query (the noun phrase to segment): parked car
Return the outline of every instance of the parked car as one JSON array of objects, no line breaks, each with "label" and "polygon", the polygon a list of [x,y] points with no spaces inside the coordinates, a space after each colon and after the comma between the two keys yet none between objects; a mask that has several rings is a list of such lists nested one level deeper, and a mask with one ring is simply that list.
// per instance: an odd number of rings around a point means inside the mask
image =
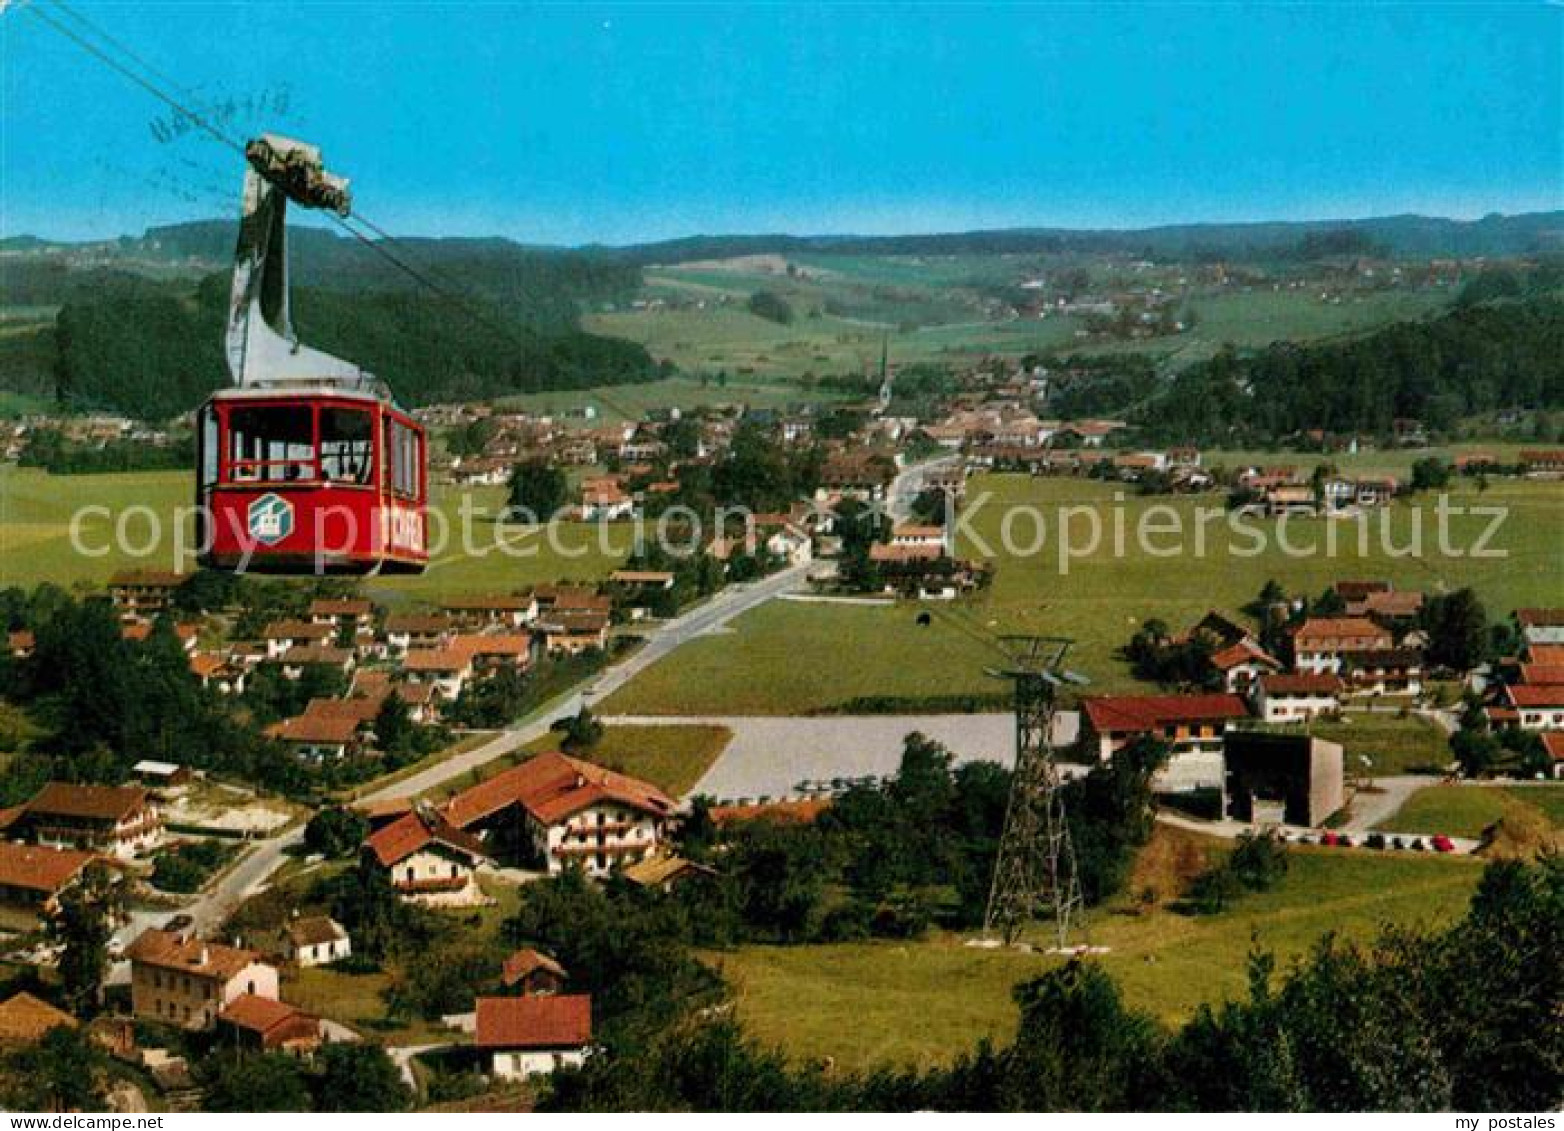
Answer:
[{"label": "parked car", "polygon": [[1443,834],[1439,834],[1430,838],[1430,843],[1433,849],[1441,853],[1449,853],[1454,852],[1456,847],[1450,837]]}]

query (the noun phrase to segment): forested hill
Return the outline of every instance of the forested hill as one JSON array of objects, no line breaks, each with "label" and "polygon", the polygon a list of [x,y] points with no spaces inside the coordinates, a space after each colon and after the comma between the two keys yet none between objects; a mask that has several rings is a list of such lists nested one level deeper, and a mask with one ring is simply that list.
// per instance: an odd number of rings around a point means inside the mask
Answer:
[{"label": "forested hill", "polygon": [[[639,267],[600,255],[526,249],[507,240],[398,239],[393,252],[436,286],[431,290],[361,243],[331,231],[297,226],[289,229],[294,322],[303,340],[361,365],[385,379],[407,405],[650,379],[659,371],[640,345],[582,333],[578,320],[582,311],[628,299],[641,284]],[[229,382],[221,350],[236,225],[214,221],[151,229],[142,237],[74,248],[25,240],[4,241],[5,250],[22,253],[0,260],[0,286],[9,305],[59,309],[53,325],[12,336],[0,352],[0,389],[58,397],[71,408],[115,410],[151,420],[194,409],[206,393]]]},{"label": "forested hill", "polygon": [[1496,214],[1470,221],[1410,215],[1361,219],[1184,224],[1138,229],[1019,228],[904,236],[801,236],[780,234],[697,236],[612,249],[614,254],[637,264],[667,264],[766,253],[791,254],[922,255],[1049,253],[1126,254],[1166,260],[1254,260],[1302,258],[1333,254],[1381,254],[1401,258],[1514,256],[1564,250],[1564,211],[1505,216]]},{"label": "forested hill", "polygon": [[1553,294],[1463,305],[1436,319],[1397,323],[1355,338],[1304,346],[1280,342],[1249,357],[1226,352],[1182,371],[1156,396],[1144,402],[1131,417],[1148,438],[1242,447],[1316,429],[1342,434],[1387,434],[1395,419],[1415,419],[1434,429],[1448,429],[1465,417],[1505,409],[1564,409],[1564,299]]},{"label": "forested hill", "polygon": [[[293,319],[303,341],[359,364],[386,380],[403,404],[493,397],[514,393],[651,380],[660,372],[641,345],[581,332],[569,325],[543,327],[516,315],[514,306],[475,300],[457,303],[424,293],[390,289],[349,294],[333,289],[294,287]],[[66,302],[58,312],[56,332],[58,396],[69,406],[114,410],[153,421],[194,409],[209,392],[230,383],[222,351],[229,281],[227,274],[213,274],[192,290],[188,285],[148,285],[145,279]]]}]

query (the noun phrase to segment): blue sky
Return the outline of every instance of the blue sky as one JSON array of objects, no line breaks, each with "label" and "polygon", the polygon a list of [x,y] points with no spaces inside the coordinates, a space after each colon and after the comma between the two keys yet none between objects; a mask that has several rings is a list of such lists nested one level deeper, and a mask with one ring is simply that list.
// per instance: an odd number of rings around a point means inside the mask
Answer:
[{"label": "blue sky", "polygon": [[[1564,207],[1564,5],[1224,6],[754,4],[172,3],[67,1],[208,107],[234,103],[233,132],[271,128],[320,143],[331,166],[353,178],[360,212],[396,232],[503,235],[540,243],[626,242],[704,232],[910,232],[1025,225],[1128,226],[1191,220],[1355,216],[1413,211],[1463,216]],[[159,141],[153,126],[167,111],[26,12],[0,15],[0,230],[79,238],[138,232],[148,224],[229,213],[237,207],[239,167],[233,154],[194,136]]]}]

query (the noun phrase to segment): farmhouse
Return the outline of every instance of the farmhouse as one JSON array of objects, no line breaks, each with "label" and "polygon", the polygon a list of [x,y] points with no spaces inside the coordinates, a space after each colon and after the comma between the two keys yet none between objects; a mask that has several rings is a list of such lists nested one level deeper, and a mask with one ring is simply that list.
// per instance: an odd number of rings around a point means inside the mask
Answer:
[{"label": "farmhouse", "polygon": [[179,932],[149,929],[136,938],[127,951],[131,964],[132,1009],[135,1016],[157,1020],[192,1030],[212,1029],[221,1010],[244,994],[274,1000],[278,998],[278,971],[253,950],[206,942]]},{"label": "farmhouse", "polygon": [[1267,723],[1302,721],[1319,715],[1338,713],[1341,707],[1342,681],[1337,675],[1304,673],[1291,674],[1274,673],[1264,675],[1257,681],[1253,699],[1258,716]]},{"label": "farmhouse", "polygon": [[448,646],[436,649],[409,650],[403,660],[401,672],[409,684],[429,686],[439,698],[447,702],[456,700],[472,675],[472,656],[465,651]]},{"label": "farmhouse", "polygon": [[270,622],[263,630],[262,637],[266,647],[266,658],[275,660],[280,659],[292,649],[327,645],[335,636],[335,629],[332,624],[298,620]]},{"label": "farmhouse", "polygon": [[1221,752],[1224,737],[1234,721],[1250,715],[1244,701],[1234,694],[1135,696],[1086,696],[1081,701],[1083,722],[1081,742],[1084,749],[1103,762],[1131,742],[1144,737],[1157,738],[1169,744],[1175,754]]},{"label": "farmhouse", "polygon": [[492,1074],[498,1079],[513,1080],[551,1073],[557,1068],[583,1064],[591,1043],[591,997],[587,995],[528,996],[477,998],[475,1046],[489,1056]]},{"label": "farmhouse", "polygon": [[605,612],[581,610],[563,610],[551,612],[540,617],[538,628],[543,637],[546,652],[551,655],[574,655],[593,650],[606,650],[608,642],[609,614]]},{"label": "farmhouse", "polygon": [[374,611],[372,603],[366,599],[338,599],[318,598],[310,604],[307,614],[311,623],[331,626],[336,632],[349,631],[354,637],[373,632]]},{"label": "farmhouse", "polygon": [[516,855],[557,875],[573,862],[592,875],[603,875],[623,865],[648,858],[656,852],[677,803],[650,784],[559,753],[545,753],[456,795],[445,807],[442,814],[458,829],[482,829],[501,854]]},{"label": "farmhouse", "polygon": [[77,882],[87,867],[100,857],[90,852],[25,845],[0,840],[0,904],[43,915],[52,914],[57,907],[60,894]]},{"label": "farmhouse", "polygon": [[1359,617],[1337,618],[1310,618],[1299,627],[1293,636],[1294,666],[1299,672],[1336,674],[1341,671],[1344,653],[1358,654],[1377,651],[1389,651],[1395,643],[1390,631],[1371,620]]},{"label": "farmhouse", "polygon": [[19,832],[38,844],[89,849],[125,859],[155,844],[161,831],[161,820],[147,790],[140,787],[116,787],[49,782],[24,806],[12,825],[13,832]]},{"label": "farmhouse", "polygon": [[1390,650],[1346,651],[1340,653],[1340,671],[1349,691],[1355,694],[1380,695],[1417,695],[1421,693],[1424,670],[1421,652],[1410,648],[1395,648]]},{"label": "farmhouse", "polygon": [[489,857],[481,841],[451,824],[446,817],[424,804],[416,804],[412,810],[371,834],[365,844],[365,858],[386,871],[393,887],[404,900],[435,906],[468,905],[479,903],[485,898],[476,883],[476,868]]},{"label": "farmhouse", "polygon": [[299,758],[314,763],[338,760],[358,752],[362,745],[361,722],[350,715],[330,713],[307,713],[283,720],[266,727],[264,734],[283,743]]}]

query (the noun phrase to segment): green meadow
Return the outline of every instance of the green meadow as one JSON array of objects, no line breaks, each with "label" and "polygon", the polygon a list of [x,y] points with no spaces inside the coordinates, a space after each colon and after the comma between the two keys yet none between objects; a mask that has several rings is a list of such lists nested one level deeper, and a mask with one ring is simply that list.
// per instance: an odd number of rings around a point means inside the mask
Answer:
[{"label": "green meadow", "polygon": [[[650,668],[608,701],[608,708],[633,713],[791,713],[830,709],[858,696],[994,693],[996,684],[983,673],[996,656],[979,638],[1007,632],[1067,635],[1077,641],[1073,662],[1102,691],[1130,690],[1136,685],[1116,652],[1148,618],[1183,628],[1213,607],[1238,612],[1272,578],[1294,593],[1316,595],[1340,578],[1386,578],[1399,588],[1438,592],[1473,586],[1496,619],[1519,606],[1557,604],[1564,587],[1564,485],[1497,480],[1486,493],[1464,484],[1451,495],[1454,505],[1507,508],[1488,545],[1502,560],[1440,554],[1432,496],[1370,515],[1367,545],[1359,545],[1356,523],[1302,518],[1285,523],[1290,546],[1300,549],[1336,536],[1337,555],[1290,556],[1276,541],[1279,520],[1257,519],[1247,524],[1267,537],[1266,549],[1251,555],[1251,536],[1231,534],[1218,496],[1142,498],[1100,481],[989,474],[968,483],[968,521],[957,552],[992,561],[996,572],[987,591],[948,606],[903,604],[883,607],[778,602],[735,620],[728,633],[704,637]],[[1489,516],[1453,515],[1449,523],[1451,549],[1471,548],[1494,520]],[[1407,734],[1396,741],[1408,760],[1427,754],[1427,736]],[[1406,554],[1415,525],[1422,525],[1424,552],[1416,557]],[[1156,532],[1177,522],[1186,533],[1181,551],[1174,536]],[[1196,542],[1201,507],[1216,514],[1204,522],[1204,544]],[[1061,558],[1060,519],[1068,526],[1070,553]],[[1090,547],[1092,515],[1101,528],[1095,549]],[[1023,553],[1038,541],[1038,515],[1044,536],[1037,554]],[[918,611],[930,609],[933,623],[919,627]],[[1143,523],[1151,532],[1143,547],[1135,535]],[[1124,529],[1124,553],[1116,548],[1116,524]]]},{"label": "green meadow", "polygon": [[[805,1062],[830,1057],[843,1070],[946,1063],[985,1037],[1004,1044],[1013,1037],[1017,1016],[1011,989],[1061,960],[1040,952],[968,946],[966,938],[945,934],[913,942],[880,941],[799,947],[753,946],[709,956],[736,988],[738,1016],[755,1036]],[[1098,959],[1119,983],[1127,1003],[1173,1025],[1188,1017],[1198,1005],[1241,997],[1246,991],[1247,957],[1257,948],[1275,953],[1284,963],[1302,955],[1326,933],[1366,941],[1384,924],[1438,926],[1462,915],[1483,866],[1472,859],[1390,856],[1366,851],[1299,848],[1290,851],[1287,877],[1271,891],[1244,896],[1220,914],[1196,916],[1165,908],[1137,911],[1121,903],[1097,910],[1088,921],[1088,942],[1109,949]]]}]

